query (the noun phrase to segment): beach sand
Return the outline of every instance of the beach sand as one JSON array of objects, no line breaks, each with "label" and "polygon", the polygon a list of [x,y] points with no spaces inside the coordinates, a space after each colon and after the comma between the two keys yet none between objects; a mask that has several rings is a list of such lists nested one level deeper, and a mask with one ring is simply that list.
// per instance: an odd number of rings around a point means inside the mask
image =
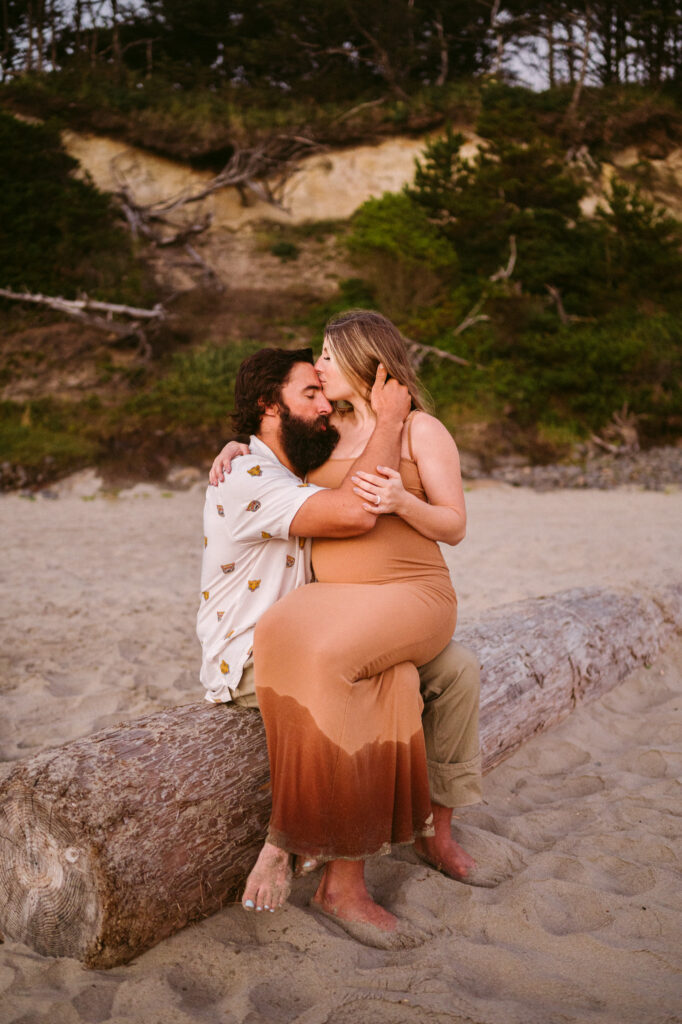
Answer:
[{"label": "beach sand", "polygon": [[[563,725],[532,740],[484,780],[484,804],[460,812],[457,835],[478,859],[506,862],[509,878],[493,889],[474,888],[446,879],[405,851],[369,862],[368,877],[374,896],[427,933],[425,944],[411,951],[389,953],[362,946],[306,907],[317,877],[296,882],[291,905],[279,915],[255,916],[235,905],[160,944],[126,967],[92,972],[69,958],[44,958],[12,940],[0,945],[0,1024],[220,1022],[224,1024],[417,1024],[548,1024],[570,1022],[671,1024],[682,1015],[679,849],[682,641],[677,640],[648,668],[642,668],[601,700],[577,709]],[[131,493],[85,500],[65,493],[57,500],[0,496],[0,529],[4,538],[2,567],[0,777],[21,757],[162,707],[201,698],[194,619],[198,604],[203,489],[177,493],[142,487]],[[541,494],[500,485],[480,486],[467,493],[470,525],[466,542],[447,556],[458,592],[461,622],[471,623],[487,608],[576,586],[598,585],[650,591],[679,579],[682,560],[682,493],[560,491]]]}]

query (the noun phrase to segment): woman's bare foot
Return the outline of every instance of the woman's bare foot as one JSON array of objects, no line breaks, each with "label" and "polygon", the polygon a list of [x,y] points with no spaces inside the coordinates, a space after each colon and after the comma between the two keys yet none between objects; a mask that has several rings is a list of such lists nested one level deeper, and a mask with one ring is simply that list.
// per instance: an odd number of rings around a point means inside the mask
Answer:
[{"label": "woman's bare foot", "polygon": [[340,920],[368,924],[388,933],[395,931],[399,923],[397,918],[372,900],[366,887],[364,877],[364,860],[354,861],[332,861],[328,863],[312,902],[317,908]]},{"label": "woman's bare foot", "polygon": [[329,917],[353,938],[366,945],[376,948],[391,950],[411,949],[423,943],[426,936],[408,924],[401,921],[372,900],[365,886],[363,861],[332,861],[327,864],[320,884],[311,904],[316,911]]},{"label": "woman's bare foot", "polygon": [[465,880],[477,867],[475,860],[452,838],[450,827],[453,810],[448,808],[432,803],[435,836],[418,838],[415,843],[416,852],[429,864],[450,877],[459,880]]},{"label": "woman's bare foot", "polygon": [[261,911],[266,910],[273,912],[285,903],[291,890],[292,875],[290,854],[286,851],[266,841],[256,862],[248,877],[242,899],[243,909]]},{"label": "woman's bare foot", "polygon": [[326,863],[324,859],[305,855],[296,855],[294,859],[294,866],[293,873],[295,878],[297,878],[310,874],[322,866]]}]

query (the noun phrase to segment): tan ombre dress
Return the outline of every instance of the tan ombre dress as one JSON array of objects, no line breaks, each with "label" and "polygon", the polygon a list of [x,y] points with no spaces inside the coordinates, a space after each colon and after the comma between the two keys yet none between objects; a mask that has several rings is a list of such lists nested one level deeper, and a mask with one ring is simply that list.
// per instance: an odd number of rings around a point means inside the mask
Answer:
[{"label": "tan ombre dress", "polygon": [[[267,733],[274,805],[267,840],[289,852],[331,859],[360,859],[433,832],[417,666],[428,662],[448,644],[456,623],[456,600],[449,573],[437,544],[427,539],[395,515],[380,515],[372,532],[356,538],[313,541],[313,565],[317,581],[293,591],[270,608],[256,626],[254,652],[256,690]],[[310,476],[317,485],[338,487],[354,460],[332,459]],[[423,500],[425,495],[415,462],[403,458],[399,469],[405,487]]]}]

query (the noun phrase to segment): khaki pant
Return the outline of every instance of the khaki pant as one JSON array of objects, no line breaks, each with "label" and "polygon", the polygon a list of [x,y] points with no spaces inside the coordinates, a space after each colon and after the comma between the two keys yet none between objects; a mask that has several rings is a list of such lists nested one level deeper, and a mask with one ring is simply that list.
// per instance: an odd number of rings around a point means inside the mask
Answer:
[{"label": "khaki pant", "polygon": [[[419,669],[421,694],[424,702],[422,717],[424,731],[431,798],[434,803],[448,807],[464,806],[481,801],[481,763],[478,730],[480,679],[478,658],[472,652],[452,639],[447,647],[434,659]],[[240,707],[258,707],[254,684],[253,661],[249,660],[246,664],[233,702]]]}]

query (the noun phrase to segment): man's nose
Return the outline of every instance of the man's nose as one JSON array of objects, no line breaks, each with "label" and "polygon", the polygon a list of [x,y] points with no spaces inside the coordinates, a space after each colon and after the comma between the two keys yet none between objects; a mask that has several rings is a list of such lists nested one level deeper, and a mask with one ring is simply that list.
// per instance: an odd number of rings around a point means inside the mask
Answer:
[{"label": "man's nose", "polygon": [[318,415],[328,415],[332,412],[332,407],[328,400],[324,396],[323,394],[320,394],[318,404]]}]

